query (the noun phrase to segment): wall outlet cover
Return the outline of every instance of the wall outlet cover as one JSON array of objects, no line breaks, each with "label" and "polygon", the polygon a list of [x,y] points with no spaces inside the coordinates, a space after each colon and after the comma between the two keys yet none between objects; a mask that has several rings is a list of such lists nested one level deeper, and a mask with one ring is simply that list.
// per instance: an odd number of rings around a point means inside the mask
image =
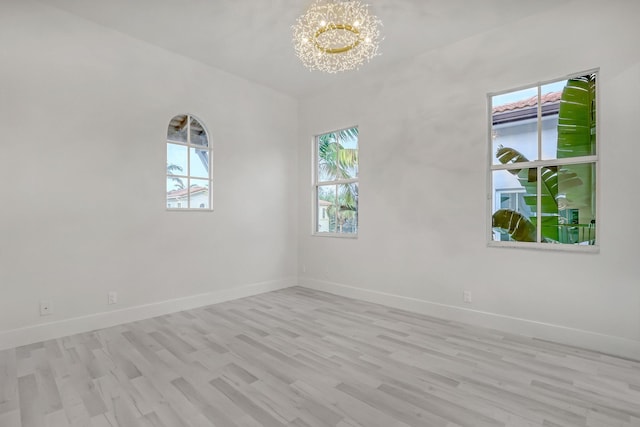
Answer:
[{"label": "wall outlet cover", "polygon": [[49,301],[42,300],[41,302],[40,300],[40,315],[43,316],[51,315],[53,312],[53,307],[51,302]]},{"label": "wall outlet cover", "polygon": [[472,301],[472,295],[471,291],[465,291],[467,290],[463,291],[463,301],[466,303],[471,303]]},{"label": "wall outlet cover", "polygon": [[116,304],[118,300],[117,292],[109,292],[108,295],[108,303],[109,305],[114,304]]}]

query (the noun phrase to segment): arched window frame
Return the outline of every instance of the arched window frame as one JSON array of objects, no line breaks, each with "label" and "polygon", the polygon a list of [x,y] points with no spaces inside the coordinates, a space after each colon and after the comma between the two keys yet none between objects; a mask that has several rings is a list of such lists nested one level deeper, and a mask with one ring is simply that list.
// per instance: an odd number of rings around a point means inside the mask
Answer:
[{"label": "arched window frame", "polygon": [[180,114],[171,119],[167,128],[166,149],[166,208],[170,211],[212,211],[212,146],[208,131],[202,120],[191,114]]}]

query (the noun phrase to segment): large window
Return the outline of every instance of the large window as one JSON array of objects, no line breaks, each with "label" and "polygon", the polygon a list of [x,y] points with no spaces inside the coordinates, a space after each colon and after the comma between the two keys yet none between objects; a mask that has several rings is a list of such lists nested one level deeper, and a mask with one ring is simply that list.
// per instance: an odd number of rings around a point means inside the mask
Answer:
[{"label": "large window", "polygon": [[168,126],[167,141],[166,202],[167,209],[194,210],[211,210],[211,191],[212,183],[210,162],[212,155],[210,143],[206,130],[200,121],[191,115],[180,115],[173,118]]},{"label": "large window", "polygon": [[596,87],[597,73],[593,71],[573,77],[489,96],[491,129],[490,136],[491,153],[490,168],[491,196],[491,245],[502,246],[559,247],[592,247],[596,245],[596,175],[598,158],[596,147]]},{"label": "large window", "polygon": [[315,201],[314,205],[315,233],[330,236],[356,236],[358,231],[358,128],[354,127],[320,135],[315,138],[314,149],[315,164],[314,183]]}]

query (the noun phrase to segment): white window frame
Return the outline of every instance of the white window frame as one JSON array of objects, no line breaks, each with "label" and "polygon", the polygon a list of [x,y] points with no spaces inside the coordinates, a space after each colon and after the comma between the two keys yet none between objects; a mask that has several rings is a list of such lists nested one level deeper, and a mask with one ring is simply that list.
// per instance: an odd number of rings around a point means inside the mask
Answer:
[{"label": "white window frame", "polygon": [[[167,132],[165,148],[172,144],[183,146],[187,148],[187,169],[185,174],[166,174],[166,178],[173,177],[183,179],[187,182],[186,188],[190,188],[191,183],[191,179],[204,180],[208,180],[208,208],[190,207],[191,192],[187,192],[186,207],[180,207],[182,202],[177,202],[178,207],[167,207],[167,193],[165,187],[165,207],[167,211],[182,212],[213,212],[213,184],[212,173],[213,153],[212,144],[209,133],[204,123],[198,116],[188,114],[180,114],[173,116],[169,123],[176,117],[183,115],[187,117],[187,130],[186,128],[187,141],[178,141],[170,139]],[[191,148],[198,150],[203,150],[206,148],[208,155],[208,177],[204,178],[191,175]],[[206,147],[191,142],[191,120],[197,121],[204,131],[206,137],[207,143]],[[168,164],[167,154],[165,149],[165,164]]]},{"label": "white window frame", "polygon": [[[575,252],[598,253],[600,249],[600,240],[599,227],[595,226],[595,245],[552,244],[541,242],[541,207],[538,203],[536,231],[537,231],[537,242],[493,241],[493,233],[492,220],[494,203],[493,184],[493,172],[498,170],[525,169],[535,168],[537,172],[537,194],[541,195],[541,175],[543,167],[556,166],[566,166],[574,164],[595,164],[596,181],[595,208],[597,221],[601,224],[600,207],[601,191],[599,186],[600,180],[600,164],[599,159],[602,148],[600,134],[600,74],[599,67],[585,71],[571,74],[566,76],[487,94],[488,117],[487,136],[487,164],[489,165],[487,173],[487,209],[486,231],[487,247],[504,247],[537,249]],[[496,96],[521,90],[537,87],[538,91],[538,99],[540,99],[542,86],[560,81],[587,75],[596,74],[596,155],[546,160],[537,160],[512,164],[493,164],[493,137],[492,98]],[[538,143],[538,158],[541,158],[542,146],[542,118],[540,101],[538,103],[537,125]]]},{"label": "white window frame", "polygon": [[360,206],[358,197],[358,218],[356,233],[318,232],[319,216],[318,195],[319,187],[324,186],[346,184],[357,183],[359,188],[359,155],[358,158],[358,177],[350,179],[342,179],[330,181],[325,181],[319,182],[318,172],[319,164],[319,156],[318,156],[320,136],[333,133],[339,136],[342,131],[355,128],[358,128],[358,153],[360,149],[359,125],[353,125],[334,130],[319,133],[314,136],[312,146],[312,169],[312,208],[313,212],[312,217],[312,235],[322,237],[332,237],[352,239],[357,239],[359,232],[359,214]]}]

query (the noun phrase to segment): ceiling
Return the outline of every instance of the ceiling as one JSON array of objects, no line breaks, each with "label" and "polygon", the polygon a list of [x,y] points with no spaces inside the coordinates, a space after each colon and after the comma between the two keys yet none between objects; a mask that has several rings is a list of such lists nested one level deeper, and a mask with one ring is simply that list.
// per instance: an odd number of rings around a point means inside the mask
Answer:
[{"label": "ceiling", "polygon": [[382,33],[384,38],[380,48],[381,56],[376,57],[357,72],[330,74],[306,70],[295,55],[291,41],[291,26],[310,4],[310,0],[43,0],[42,2],[171,51],[296,97],[300,97],[318,92],[335,82],[351,79],[363,73],[369,73],[424,52],[488,30],[506,22],[511,22],[553,7],[568,0],[369,0],[371,11],[383,21]]}]

